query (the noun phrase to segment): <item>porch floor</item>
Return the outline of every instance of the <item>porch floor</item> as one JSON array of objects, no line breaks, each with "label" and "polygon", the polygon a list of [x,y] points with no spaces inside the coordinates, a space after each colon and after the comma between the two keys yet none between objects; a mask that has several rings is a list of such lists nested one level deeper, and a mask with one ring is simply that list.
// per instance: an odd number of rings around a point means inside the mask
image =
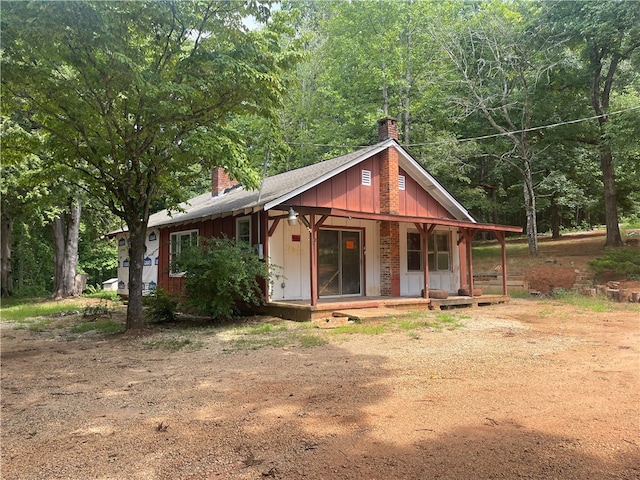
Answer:
[{"label": "porch floor", "polygon": [[[309,300],[271,301],[264,306],[263,310],[265,314],[276,316],[295,321],[309,321],[333,319],[337,317],[346,318],[380,318],[392,316],[393,314],[400,315],[404,312],[429,309],[439,310],[445,308],[468,306],[473,307],[497,303],[504,303],[509,301],[509,297],[504,295],[483,295],[478,297],[460,296],[450,296],[446,299],[439,299],[416,297],[355,297],[327,298],[319,299],[316,306],[312,306]],[[359,314],[355,310],[362,310]]]}]

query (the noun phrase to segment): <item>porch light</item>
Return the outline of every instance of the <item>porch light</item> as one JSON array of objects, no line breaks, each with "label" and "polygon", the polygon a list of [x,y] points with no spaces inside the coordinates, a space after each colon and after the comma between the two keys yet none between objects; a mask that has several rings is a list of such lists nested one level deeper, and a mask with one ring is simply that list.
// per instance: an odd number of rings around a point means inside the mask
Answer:
[{"label": "porch light", "polygon": [[292,207],[290,207],[287,220],[289,226],[294,226],[298,225],[298,214],[294,210]]}]

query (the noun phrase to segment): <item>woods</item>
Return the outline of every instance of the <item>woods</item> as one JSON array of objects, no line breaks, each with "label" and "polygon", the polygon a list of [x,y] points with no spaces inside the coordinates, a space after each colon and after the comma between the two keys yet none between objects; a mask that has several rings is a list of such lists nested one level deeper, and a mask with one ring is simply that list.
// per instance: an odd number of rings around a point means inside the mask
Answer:
[{"label": "woods", "polygon": [[[272,8],[271,2],[19,2],[2,4],[2,295],[26,292],[30,281],[50,294],[68,295],[58,261],[90,271],[90,285],[112,276],[115,251],[99,237],[112,229],[126,227],[131,235],[130,301],[127,328],[143,328],[141,284],[145,229],[150,214],[206,190],[211,167],[220,166],[248,187],[257,187],[265,163],[271,174],[310,164],[376,142],[375,120],[388,114],[399,119],[400,143],[481,221],[525,226],[530,255],[536,256],[538,235],[551,230],[556,238],[563,229],[606,225],[608,246],[622,246],[620,220],[640,216],[640,9],[635,2],[386,1],[346,2],[285,1]],[[74,210],[79,234],[78,247],[64,254],[50,227]],[[249,27],[250,16],[260,27]]]}]

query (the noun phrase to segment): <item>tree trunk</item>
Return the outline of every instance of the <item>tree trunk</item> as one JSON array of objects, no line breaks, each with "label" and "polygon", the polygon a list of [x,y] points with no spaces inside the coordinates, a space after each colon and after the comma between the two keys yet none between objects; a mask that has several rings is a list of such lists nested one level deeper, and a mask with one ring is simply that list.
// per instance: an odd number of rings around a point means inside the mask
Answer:
[{"label": "tree trunk", "polygon": [[552,235],[552,239],[560,239],[560,219],[559,212],[557,204],[555,200],[555,196],[551,197],[550,211],[551,223]]},{"label": "tree trunk", "polygon": [[70,204],[68,213],[63,213],[53,221],[52,225],[54,242],[54,287],[51,298],[58,299],[79,295],[76,283],[76,278],[78,254],[79,228],[80,224],[81,206],[79,202]]},{"label": "tree trunk", "polygon": [[618,247],[623,246],[618,219],[615,178],[615,173],[610,145],[604,134],[600,138],[600,161],[603,178],[604,190],[605,218],[606,228],[606,237],[605,246]]},{"label": "tree trunk", "polygon": [[147,325],[143,310],[142,280],[143,276],[143,264],[146,247],[145,243],[146,239],[146,221],[137,220],[128,224],[130,245],[129,256],[130,261],[129,268],[129,292],[126,325],[127,331],[145,329]]},{"label": "tree trunk", "polygon": [[529,252],[530,256],[537,257],[539,253],[537,237],[537,229],[536,206],[534,188],[531,170],[530,160],[525,159],[524,164],[523,178],[524,192],[524,200],[526,219],[526,228]]},{"label": "tree trunk", "polygon": [[13,241],[12,234],[13,220],[3,212],[0,219],[0,275],[1,295],[2,297],[11,296],[13,292],[12,260],[11,256],[12,252],[12,245]]}]

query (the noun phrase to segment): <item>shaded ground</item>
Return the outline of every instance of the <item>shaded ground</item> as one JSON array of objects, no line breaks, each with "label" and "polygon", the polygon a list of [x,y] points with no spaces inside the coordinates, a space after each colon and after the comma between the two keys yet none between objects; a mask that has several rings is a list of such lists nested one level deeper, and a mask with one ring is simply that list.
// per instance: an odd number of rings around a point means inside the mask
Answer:
[{"label": "shaded ground", "polygon": [[285,321],[270,329],[155,329],[146,336],[70,334],[68,328],[32,332],[2,323],[2,479],[267,479],[479,479],[596,479],[640,479],[640,310],[634,305],[599,304],[575,306],[544,300],[513,300],[512,304],[425,314],[408,322],[367,323],[356,333],[317,330]]}]

